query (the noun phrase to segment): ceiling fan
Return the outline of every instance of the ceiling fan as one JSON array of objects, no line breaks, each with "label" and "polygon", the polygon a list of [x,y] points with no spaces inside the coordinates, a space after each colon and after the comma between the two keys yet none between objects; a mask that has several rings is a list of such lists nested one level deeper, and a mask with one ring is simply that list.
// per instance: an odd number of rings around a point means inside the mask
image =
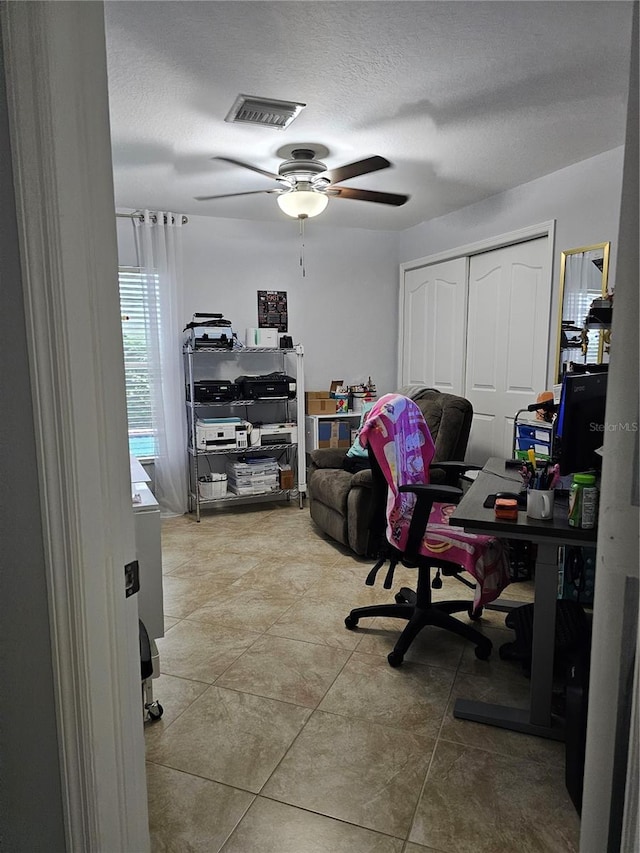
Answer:
[{"label": "ceiling fan", "polygon": [[279,167],[277,174],[229,157],[216,157],[212,158],[245,168],[277,181],[278,186],[268,189],[218,195],[195,197],[199,201],[203,201],[238,196],[268,193],[277,195],[277,203],[284,213],[294,218],[303,219],[319,215],[326,207],[330,197],[360,200],[396,206],[404,205],[410,196],[391,193],[335,186],[343,181],[390,167],[392,163],[380,156],[374,156],[333,169],[327,169],[326,165],[316,158],[316,152],[309,148],[296,148],[291,151],[291,159],[284,160]]}]

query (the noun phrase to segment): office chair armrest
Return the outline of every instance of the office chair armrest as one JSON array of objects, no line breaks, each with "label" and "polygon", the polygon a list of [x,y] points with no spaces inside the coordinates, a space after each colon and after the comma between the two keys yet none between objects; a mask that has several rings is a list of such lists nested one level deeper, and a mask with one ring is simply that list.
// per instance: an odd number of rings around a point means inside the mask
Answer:
[{"label": "office chair armrest", "polygon": [[407,484],[399,487],[399,492],[408,492],[416,494],[420,502],[428,501],[429,506],[435,502],[457,503],[461,498],[463,493],[461,489],[446,485],[418,484]]},{"label": "office chair armrest", "polygon": [[438,470],[443,472],[443,483],[449,486],[454,486],[464,475],[465,471],[476,470],[482,470],[482,466],[472,464],[459,461],[443,461],[430,464],[430,474]]},{"label": "office chair armrest", "polygon": [[416,484],[414,485],[404,485],[399,487],[399,492],[408,492],[416,494],[417,500],[413,509],[405,551],[405,555],[409,561],[415,560],[419,553],[419,548],[425,533],[433,502],[443,502],[451,504],[457,504],[464,493],[458,488],[444,485]]}]

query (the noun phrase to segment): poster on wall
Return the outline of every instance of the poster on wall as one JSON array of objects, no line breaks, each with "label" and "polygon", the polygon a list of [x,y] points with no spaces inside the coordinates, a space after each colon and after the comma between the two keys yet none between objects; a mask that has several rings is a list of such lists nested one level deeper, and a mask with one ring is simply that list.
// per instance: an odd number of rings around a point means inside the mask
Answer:
[{"label": "poster on wall", "polygon": [[258,327],[276,329],[280,332],[288,332],[287,300],[287,295],[286,291],[268,291],[264,290],[257,292],[258,302]]}]

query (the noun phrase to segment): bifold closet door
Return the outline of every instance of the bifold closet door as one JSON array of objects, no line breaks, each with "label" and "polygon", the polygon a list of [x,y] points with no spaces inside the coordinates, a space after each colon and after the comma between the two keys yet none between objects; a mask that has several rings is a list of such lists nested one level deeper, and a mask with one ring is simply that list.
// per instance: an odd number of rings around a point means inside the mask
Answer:
[{"label": "bifold closet door", "polygon": [[473,405],[474,417],[466,460],[483,464],[489,456],[511,456],[513,420],[516,411],[529,405],[546,386],[550,313],[551,279],[549,264],[548,238],[544,237],[472,256],[469,262],[468,330],[467,337],[465,395]]},{"label": "bifold closet door", "polygon": [[464,387],[464,359],[467,304],[466,298],[467,258],[460,258],[446,262],[425,266],[405,271],[402,294],[402,349],[401,384],[421,384],[454,394],[461,394]]}]

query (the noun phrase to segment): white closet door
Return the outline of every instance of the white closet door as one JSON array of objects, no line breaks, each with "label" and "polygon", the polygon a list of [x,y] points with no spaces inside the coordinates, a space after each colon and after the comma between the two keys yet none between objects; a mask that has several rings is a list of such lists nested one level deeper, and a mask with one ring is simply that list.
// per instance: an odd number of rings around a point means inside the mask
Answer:
[{"label": "white closet door", "polygon": [[462,394],[463,388],[466,317],[466,290],[467,258],[458,259],[405,271],[403,286],[403,310],[401,384],[423,384],[449,393]]},{"label": "white closet door", "polygon": [[469,297],[465,395],[472,403],[474,410],[473,424],[466,459],[482,465],[489,456],[511,456],[513,420],[516,411],[529,405],[546,386],[550,312],[551,278],[549,264],[548,238],[544,237],[472,256],[469,267]]}]

